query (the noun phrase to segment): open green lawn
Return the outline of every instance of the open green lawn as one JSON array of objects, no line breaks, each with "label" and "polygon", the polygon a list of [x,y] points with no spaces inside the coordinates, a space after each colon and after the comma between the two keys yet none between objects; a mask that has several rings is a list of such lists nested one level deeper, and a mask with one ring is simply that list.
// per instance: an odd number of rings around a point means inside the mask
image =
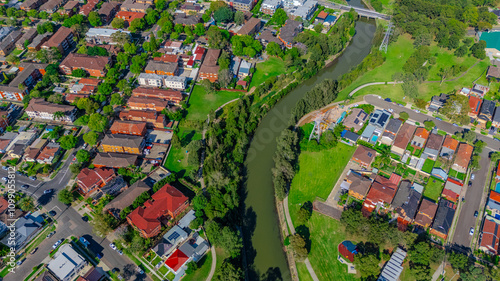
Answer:
[{"label": "open green lawn", "polygon": [[430,174],[435,163],[436,162],[428,158],[424,163],[423,168],[422,166],[422,171],[426,172]]},{"label": "open green lawn", "polygon": [[[289,200],[290,216],[294,219],[301,204],[307,201],[313,201],[318,197],[326,199],[331,191],[354,152],[355,148],[339,142],[335,148],[318,152],[310,152],[302,151],[299,157],[299,162],[300,168],[293,180],[289,195]],[[341,227],[339,222],[328,217],[314,213],[307,224],[310,230],[311,246],[309,257],[314,269],[320,280],[357,280],[353,275],[347,275],[347,266],[338,262],[336,258],[338,253],[337,248],[338,244],[345,239],[345,235]],[[308,272],[304,264],[298,262],[297,267],[299,274],[300,280],[311,280]]]},{"label": "open green lawn", "polygon": [[423,196],[426,197],[437,202],[442,192],[444,186],[444,182],[438,179],[433,178],[431,177],[425,187]]},{"label": "open green lawn", "polygon": [[187,275],[184,276],[182,280],[185,281],[189,281],[204,280],[209,274],[211,268],[212,260],[212,256],[211,251],[208,251],[206,255],[198,262],[198,268],[194,273]]},{"label": "open green lawn", "polygon": [[187,146],[190,142],[194,140],[198,140],[202,139],[202,132],[198,130],[183,126],[181,122],[178,128],[179,129],[178,134],[180,141],[183,146],[180,147],[176,146],[172,147],[165,163],[165,167],[170,170],[175,172],[179,172],[183,171],[186,173],[193,169],[198,168],[188,164],[188,159]]},{"label": "open green lawn", "polygon": [[260,84],[270,77],[279,75],[285,73],[285,69],[284,62],[281,58],[271,57],[269,59],[263,62],[256,64],[256,70],[254,74],[250,85],[250,89],[255,86]]},{"label": "open green lawn", "polygon": [[[381,66],[363,75],[339,93],[337,100],[344,100],[352,90],[361,85],[372,82],[392,81],[392,75],[397,72],[402,72],[402,67],[408,58],[413,52],[413,46],[411,38],[407,35],[401,35],[397,41],[389,45],[385,63]],[[419,89],[420,97],[426,100],[439,93],[446,93],[453,90],[457,90],[465,86],[472,86],[472,82],[481,76],[489,64],[489,62],[485,60],[480,62],[461,78],[451,82],[437,83],[427,83],[419,85]],[[466,56],[462,58],[455,57],[451,51],[437,47],[434,41],[431,47],[431,55],[437,56],[437,63],[430,69],[428,79],[430,81],[439,81],[440,77],[437,75],[441,67],[457,64],[464,65],[468,67],[472,66],[478,59]],[[376,85],[364,88],[356,93],[354,97],[359,97],[369,94],[374,94],[379,95],[385,98],[390,98],[394,101],[405,101],[403,91],[400,85]]]},{"label": "open green lawn", "polygon": [[208,115],[210,111],[215,110],[222,105],[231,100],[238,98],[242,94],[241,92],[219,91],[213,94],[207,94],[204,88],[199,85],[195,85],[189,101],[188,114],[186,118],[188,120],[206,120]]},{"label": "open green lawn", "polygon": [[161,275],[160,276],[164,275],[163,276],[169,272],[169,269],[165,266],[163,266],[158,269],[158,270]]},{"label": "open green lawn", "polygon": [[452,169],[450,169],[449,173],[449,177],[456,178],[456,179],[465,180],[465,174],[464,174]]},{"label": "open green lawn", "polygon": [[300,281],[313,281],[313,280],[310,275],[305,264],[306,263],[300,262],[296,262],[296,265],[299,277],[300,277]]},{"label": "open green lawn", "polygon": [[175,278],[175,274],[171,272],[167,275],[167,277],[166,278],[171,281]]}]

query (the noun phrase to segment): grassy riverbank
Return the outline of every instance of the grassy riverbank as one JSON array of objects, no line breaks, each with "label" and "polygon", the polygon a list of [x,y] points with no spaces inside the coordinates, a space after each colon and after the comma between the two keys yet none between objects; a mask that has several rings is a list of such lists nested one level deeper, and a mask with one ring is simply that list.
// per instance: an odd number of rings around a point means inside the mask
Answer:
[{"label": "grassy riverbank", "polygon": [[[406,61],[414,51],[413,46],[413,41],[408,34],[400,36],[397,41],[389,45],[388,50],[384,64],[368,72],[360,77],[338,94],[337,101],[345,100],[351,91],[364,84],[375,82],[385,82],[392,81],[392,76],[397,72],[402,72],[402,68]],[[428,100],[434,95],[460,89],[466,86],[472,86],[472,82],[479,77],[486,69],[489,64],[486,60],[480,62],[469,70],[465,75],[455,81],[441,83],[425,83],[419,85],[420,98]],[[431,55],[436,57],[436,64],[431,67],[428,77],[428,81],[438,81],[441,79],[438,74],[442,67],[454,65],[463,65],[468,68],[474,65],[478,60],[472,56],[456,57],[452,51],[438,47],[434,41],[430,47],[430,51]],[[360,97],[369,94],[375,94],[379,95],[400,101],[403,99],[404,95],[401,85],[376,85],[367,87],[357,92],[353,97]],[[455,77],[450,77],[446,79],[451,79]]]}]

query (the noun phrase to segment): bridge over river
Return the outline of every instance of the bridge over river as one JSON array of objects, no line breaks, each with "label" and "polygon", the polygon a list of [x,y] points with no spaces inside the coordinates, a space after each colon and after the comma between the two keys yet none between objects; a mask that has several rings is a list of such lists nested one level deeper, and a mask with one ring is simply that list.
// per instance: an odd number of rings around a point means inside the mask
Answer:
[{"label": "bridge over river", "polygon": [[339,4],[327,1],[322,0],[318,1],[322,6],[333,9],[339,9],[345,11],[349,11],[352,7],[360,16],[375,19],[390,20],[392,16],[381,13],[367,9],[363,8]]}]

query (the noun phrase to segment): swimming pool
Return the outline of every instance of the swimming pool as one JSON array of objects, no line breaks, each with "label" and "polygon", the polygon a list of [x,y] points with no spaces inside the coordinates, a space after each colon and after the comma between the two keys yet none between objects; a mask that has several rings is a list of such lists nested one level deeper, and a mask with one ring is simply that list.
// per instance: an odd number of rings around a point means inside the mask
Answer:
[{"label": "swimming pool", "polygon": [[373,135],[371,139],[372,142],[375,143],[377,142],[378,136],[377,135]]},{"label": "swimming pool", "polygon": [[498,192],[500,192],[500,182],[498,182],[495,187],[495,191]]}]

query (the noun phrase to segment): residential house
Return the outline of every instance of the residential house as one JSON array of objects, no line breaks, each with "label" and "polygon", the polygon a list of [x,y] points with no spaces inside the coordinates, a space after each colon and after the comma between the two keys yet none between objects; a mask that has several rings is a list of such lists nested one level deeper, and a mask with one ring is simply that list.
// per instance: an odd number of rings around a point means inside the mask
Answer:
[{"label": "residential house", "polygon": [[278,37],[283,43],[289,49],[293,47],[295,37],[302,31],[302,23],[300,22],[289,19],[287,19],[284,26],[282,27],[278,36]]},{"label": "residential house", "polygon": [[252,67],[253,64],[245,60],[242,60],[240,66],[238,70],[238,79],[242,80],[248,76],[249,76],[251,71]]},{"label": "residential house", "polygon": [[96,168],[103,168],[105,167],[118,169],[120,168],[124,168],[132,166],[136,166],[138,162],[138,157],[137,155],[121,153],[112,153],[98,152],[92,163]]},{"label": "residential house", "polygon": [[435,133],[431,133],[428,138],[427,143],[423,152],[427,157],[428,158],[434,161],[436,161],[444,139],[444,138],[445,137]]},{"label": "residential house", "polygon": [[361,130],[369,115],[362,109],[360,108],[354,108],[346,118],[344,119],[343,124],[346,128],[347,129],[351,129],[352,127],[356,133],[360,130]]},{"label": "residential house", "polygon": [[30,118],[54,121],[72,122],[75,120],[76,112],[76,107],[68,105],[64,105],[51,103],[46,101],[42,98],[34,98],[30,100],[30,101],[25,111]]},{"label": "residential house", "polygon": [[372,183],[372,180],[358,173],[353,170],[349,170],[344,180],[341,185],[341,190],[348,190],[349,195],[359,200],[364,200],[367,193]]},{"label": "residential house", "polygon": [[41,34],[37,35],[33,40],[28,46],[28,50],[32,52],[39,51],[44,43],[50,39],[53,35],[53,33],[48,32],[50,33]]},{"label": "residential house", "polygon": [[121,4],[120,2],[111,1],[109,2],[104,2],[98,12],[104,24],[109,24],[112,20],[117,12],[119,11]]},{"label": "residential house", "polygon": [[121,6],[121,8],[120,6],[121,11],[134,12],[146,13],[148,8],[152,8],[153,2],[153,1],[133,0],[125,0]]},{"label": "residential house", "polygon": [[26,152],[23,158],[24,158],[25,161],[31,162],[35,162],[36,160],[36,158],[40,152],[45,146],[49,140],[40,138],[34,141],[29,148],[27,148]]},{"label": "residential house", "polygon": [[24,97],[27,93],[27,89],[21,90],[16,86],[16,87],[8,85],[9,86],[0,85],[0,97],[4,99],[20,101],[22,101]]},{"label": "residential house", "polygon": [[[86,85],[78,83],[79,84],[70,84],[69,93],[70,91],[71,94],[80,95],[81,99],[83,97],[88,97],[92,94],[96,92],[97,88],[98,87]],[[74,101],[74,97],[72,102],[67,96],[66,100],[71,103]]]},{"label": "residential house", "polygon": [[175,274],[179,273],[181,268],[188,262],[189,258],[188,256],[178,249],[176,249],[167,259],[164,264]]},{"label": "residential house", "polygon": [[113,169],[101,168],[94,169],[84,168],[77,176],[76,180],[79,192],[86,197],[90,195],[98,189],[105,186],[109,182],[116,177],[116,175]]},{"label": "residential house", "polygon": [[481,85],[479,84],[475,84],[473,88],[471,90],[470,95],[473,95],[478,97],[482,99],[483,99],[486,93],[489,92],[490,88],[487,86]]},{"label": "residential house", "polygon": [[15,48],[16,46],[16,42],[22,37],[23,33],[19,30],[15,30],[15,31],[9,33],[0,43],[0,56],[6,56],[12,52]]},{"label": "residential house", "polygon": [[[85,39],[88,43],[97,44],[118,44],[113,40],[112,35],[116,33],[124,33],[128,35],[130,38],[130,32],[121,30],[114,29],[96,28],[91,28],[87,31]],[[108,3],[112,3],[110,2],[106,2],[105,4]]]},{"label": "residential house", "polygon": [[392,205],[396,210],[399,216],[397,220],[399,225],[407,226],[410,222],[411,224],[416,215],[421,198],[423,189],[417,189],[412,186],[411,182],[406,180],[402,181],[394,198]]},{"label": "residential house", "polygon": [[495,109],[496,103],[497,102],[484,99],[482,104],[481,109],[478,116],[478,121],[483,124],[486,124],[487,122],[492,120]]},{"label": "residential house", "polygon": [[51,36],[46,42],[42,44],[41,48],[45,49],[56,48],[63,54],[74,44],[73,38],[74,36],[73,31],[69,28],[62,26],[61,26],[54,35]]},{"label": "residential house", "polygon": [[36,159],[37,162],[41,164],[47,164],[51,165],[53,164],[55,159],[59,154],[61,152],[61,148],[59,144],[54,142],[50,142],[41,150]]},{"label": "residential house", "polygon": [[489,254],[494,255],[499,255],[500,235],[500,219],[495,218],[489,215],[485,215],[483,223],[480,237],[479,249]]},{"label": "residential house", "polygon": [[198,262],[203,256],[210,248],[210,247],[207,241],[200,236],[198,232],[196,232],[193,236],[179,247],[179,250],[185,254],[187,256],[188,256],[190,261]]},{"label": "residential house", "polygon": [[153,237],[159,234],[161,229],[161,221],[165,218],[169,218],[173,219],[178,216],[181,212],[185,210],[189,203],[187,197],[174,187],[169,184],[165,184],[162,188],[152,195],[152,199],[145,202],[144,204],[133,211],[127,217],[128,223],[140,232],[142,237],[147,238]]},{"label": "residential house", "polygon": [[175,54],[164,54],[160,57],[154,57],[153,60],[158,61],[159,61],[166,63],[179,63],[179,56]]},{"label": "residential house", "polygon": [[461,173],[466,173],[469,163],[470,162],[473,150],[473,146],[470,145],[466,143],[460,143],[457,152],[454,163],[453,162],[452,169],[453,169]]},{"label": "residential house", "polygon": [[26,30],[22,36],[16,43],[16,48],[20,50],[24,50],[27,46],[25,48],[25,44],[29,45],[35,39],[38,34],[36,28],[30,28]]},{"label": "residential house", "polygon": [[222,50],[216,49],[208,49],[204,60],[200,68],[199,73],[200,80],[209,79],[212,83],[217,81],[218,79],[219,66],[217,63],[217,61],[220,55],[221,51]]},{"label": "residential house", "polygon": [[202,7],[201,5],[193,4],[184,4],[179,7],[179,10],[186,14],[195,13],[200,13],[202,9]]},{"label": "residential house", "polygon": [[141,86],[161,87],[165,87],[175,89],[184,90],[187,85],[187,77],[161,75],[149,73],[141,73],[138,77],[138,81]]},{"label": "residential house", "polygon": [[129,135],[144,136],[146,133],[146,123],[142,122],[131,121],[127,121],[115,120],[112,125],[110,129],[111,133],[114,134],[124,134]]},{"label": "residential house", "polygon": [[189,236],[187,232],[183,230],[180,226],[174,225],[162,238],[160,242],[152,249],[158,256],[163,257],[167,256],[175,250],[179,244],[185,241]]},{"label": "residential house", "polygon": [[170,105],[170,102],[166,100],[158,98],[140,97],[130,97],[127,102],[127,105],[130,109],[135,110],[152,110],[161,112],[164,109]]},{"label": "residential house", "polygon": [[5,132],[4,134],[0,136],[0,153],[6,153],[7,149],[12,142],[16,139],[19,134],[14,132]]},{"label": "residential house", "polygon": [[146,122],[146,125],[150,128],[164,128],[166,125],[165,118],[163,114],[158,114],[157,110],[129,110],[127,111],[121,111],[119,114],[119,119],[124,120],[137,121]]},{"label": "residential house", "polygon": [[36,9],[46,1],[44,0],[27,0],[23,2],[22,2],[20,6],[20,9],[25,11],[29,11],[32,9]]},{"label": "residential house", "polygon": [[113,152],[135,154],[141,154],[144,147],[145,142],[143,137],[139,136],[128,135],[116,134],[106,134],[104,138],[101,142],[101,147],[103,150],[103,152]]},{"label": "residential house", "polygon": [[494,218],[500,219],[500,193],[497,192],[491,189],[486,206],[486,210],[488,210],[491,216],[496,217]]},{"label": "residential house", "polygon": [[54,13],[61,7],[66,3],[66,0],[48,0],[48,1],[41,6],[40,5],[39,11],[44,11],[50,14]]},{"label": "residential house", "polygon": [[323,25],[328,28],[331,26],[332,26],[336,23],[337,19],[337,17],[332,15],[328,15],[325,20],[324,19]]},{"label": "residential house", "polygon": [[430,132],[424,128],[419,127],[419,128],[416,129],[414,136],[411,142],[411,146],[416,150],[414,151],[422,149],[425,145],[429,136],[429,134]]},{"label": "residential house", "polygon": [[497,127],[497,128],[500,127],[500,110],[498,109],[500,106],[498,106],[495,108],[495,112],[491,121],[492,121],[492,126]]},{"label": "residential house", "polygon": [[324,11],[320,11],[317,15],[315,19],[316,20],[321,23],[323,23],[326,18],[327,18],[328,14],[328,13]]},{"label": "residential house", "polygon": [[122,4],[121,8],[122,10],[116,13],[115,18],[120,18],[122,19],[130,25],[131,22],[135,19],[142,19],[145,17],[146,13],[142,12],[138,12],[126,11],[123,10],[124,4]]},{"label": "residential house", "polygon": [[497,82],[500,81],[500,67],[494,65],[490,65],[492,66],[489,66],[487,72],[486,77],[489,81],[490,80],[496,79]]},{"label": "residential house", "polygon": [[381,143],[391,146],[394,141],[398,132],[401,127],[403,122],[399,119],[390,119],[382,135],[381,142]]},{"label": "residential house", "polygon": [[397,190],[399,182],[402,177],[392,173],[390,180],[382,176],[378,175],[372,185],[367,195],[362,208],[363,213],[367,216],[376,209],[380,209],[385,210],[389,209]]},{"label": "residential house", "polygon": [[145,69],[146,74],[147,73],[153,74],[164,75],[174,76],[177,74],[178,70],[178,63],[167,63],[159,62],[154,60],[150,60],[147,65]]},{"label": "residential house", "polygon": [[433,96],[431,100],[429,107],[428,105],[428,110],[432,112],[436,112],[445,105],[448,99],[449,99],[449,95],[442,93],[438,96]]},{"label": "residential house", "polygon": [[63,7],[63,9],[59,12],[63,15],[66,15],[70,17],[74,15],[77,12],[80,5],[81,4],[77,1],[68,1]]},{"label": "residential house", "polygon": [[89,73],[91,76],[100,77],[104,77],[107,71],[106,66],[107,65],[111,66],[111,57],[99,56],[90,56],[83,54],[71,53],[63,60],[59,66],[62,72],[67,75],[71,75],[74,70],[78,69],[82,69]]},{"label": "residential house", "polygon": [[344,129],[341,134],[341,137],[346,140],[349,141],[347,142],[353,145],[356,144],[360,136],[357,134],[353,132],[349,131],[345,129]]},{"label": "residential house", "polygon": [[175,104],[176,105],[180,103],[183,99],[183,96],[181,92],[176,90],[166,89],[149,88],[143,87],[137,87],[139,88],[135,88],[132,92],[132,97],[145,98],[154,98],[161,99],[167,101],[171,104]]},{"label": "residential house", "polygon": [[80,9],[79,14],[84,15],[85,17],[89,17],[88,16],[91,11],[95,10],[95,8],[100,1],[101,0],[88,0],[85,5],[83,5]]},{"label": "residential house", "polygon": [[147,184],[142,181],[137,181],[117,196],[111,201],[105,205],[103,209],[108,212],[112,215],[118,218],[120,217],[120,213],[126,208],[132,205],[136,198],[146,192],[150,192],[151,188]]},{"label": "residential house", "polygon": [[445,158],[449,160],[452,160],[455,152],[459,144],[459,142],[451,136],[450,135],[446,135],[445,139],[442,146],[439,156]]},{"label": "residential house", "polygon": [[377,280],[382,281],[395,281],[399,280],[399,278],[404,268],[403,269],[403,264],[407,255],[407,252],[402,249],[398,247],[395,252],[394,251],[390,259],[385,265],[382,270],[381,274]]},{"label": "residential house", "polygon": [[338,251],[339,253],[342,257],[348,259],[352,264],[354,261],[354,257],[358,252],[357,246],[352,243],[352,242],[348,240],[344,240],[343,242],[339,243],[338,247]]},{"label": "residential house", "polygon": [[456,205],[449,201],[445,199],[440,199],[434,221],[432,225],[432,228],[429,233],[435,235],[445,240],[447,239],[449,231],[452,225],[453,220],[456,210]]},{"label": "residential house", "polygon": [[278,44],[282,49],[284,46],[283,42],[277,37],[275,35],[274,31],[270,31],[272,30],[265,28],[258,36],[258,40],[259,38],[261,42],[265,47],[270,42],[274,42]]},{"label": "residential house", "polygon": [[469,114],[470,117],[476,118],[480,111],[481,105],[483,100],[482,99],[475,96],[469,96],[469,105],[470,109]]},{"label": "residential house", "polygon": [[391,115],[390,113],[384,110],[377,109],[370,117],[369,123],[361,135],[361,139],[365,141],[369,142],[373,144],[376,144],[380,137],[383,133]]},{"label": "residential house", "polygon": [[[32,216],[22,216],[13,223],[13,232],[6,236],[1,240],[1,243],[10,248],[13,248],[16,253],[25,247],[41,230],[42,228],[43,219],[40,220]],[[8,224],[11,225],[13,221],[8,222]],[[10,211],[5,213],[8,213],[6,214],[10,215]]]},{"label": "residential house", "polygon": [[251,11],[253,7],[256,2],[253,0],[229,0],[225,1],[228,2],[231,7],[238,11]]},{"label": "residential house", "polygon": [[438,206],[436,203],[428,199],[424,198],[423,199],[421,203],[417,214],[414,221],[415,224],[425,228],[429,227],[432,223],[434,219]]},{"label": "residential house", "polygon": [[176,13],[174,16],[173,24],[174,22],[174,24],[189,25],[196,25],[196,24],[201,22],[203,20],[202,19],[201,15],[197,14],[195,15],[191,15],[183,13]]},{"label": "residential house", "polygon": [[261,25],[261,20],[258,18],[251,17],[238,31],[237,34],[240,35],[253,35],[259,32]]},{"label": "residential house", "polygon": [[75,280],[79,274],[85,267],[87,265],[87,261],[77,252],[73,248],[71,244],[64,244],[59,248],[54,257],[47,265],[47,269],[53,274],[61,281],[68,281]]},{"label": "residential house", "polygon": [[462,190],[463,183],[460,182],[451,178],[448,178],[445,185],[441,196],[446,199],[455,203],[457,203]]},{"label": "residential house", "polygon": [[314,0],[306,0],[302,5],[295,7],[289,11],[293,18],[300,18],[308,21],[313,14],[317,7],[318,3],[318,1]]},{"label": "residential house", "polygon": [[265,14],[271,15],[272,16],[278,8],[280,8],[282,4],[281,2],[283,1],[279,0],[264,0],[261,5],[260,11]]},{"label": "residential house", "polygon": [[365,168],[369,168],[371,165],[376,156],[376,152],[375,150],[362,145],[359,145],[354,154],[351,160],[356,163]]}]

